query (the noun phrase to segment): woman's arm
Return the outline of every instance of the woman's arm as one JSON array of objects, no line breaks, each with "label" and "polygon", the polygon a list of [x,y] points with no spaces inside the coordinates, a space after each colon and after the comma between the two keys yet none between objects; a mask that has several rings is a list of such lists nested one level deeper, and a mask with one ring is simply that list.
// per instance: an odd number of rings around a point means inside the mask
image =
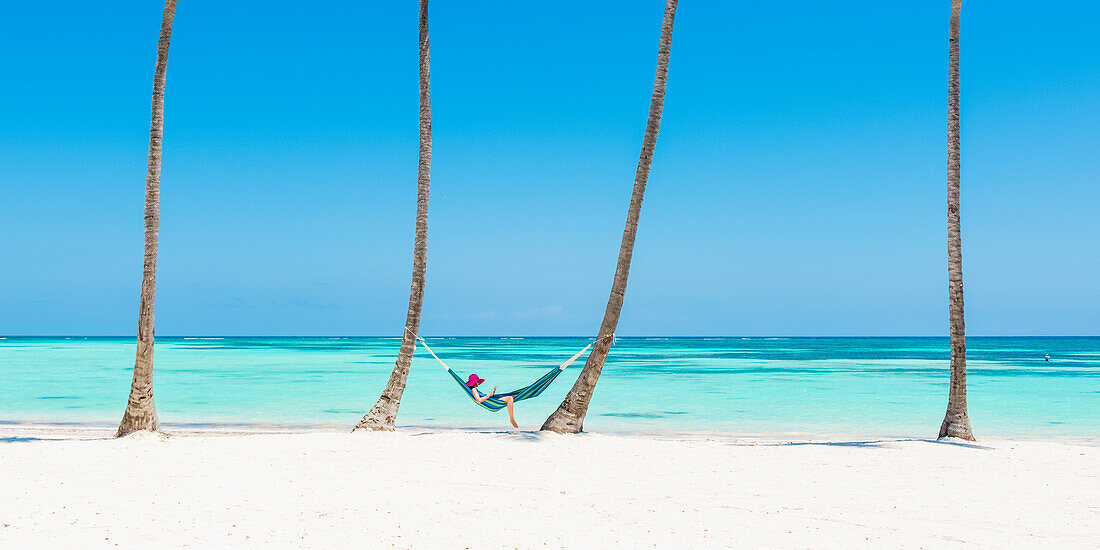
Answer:
[{"label": "woman's arm", "polygon": [[497,386],[494,386],[493,390],[490,391],[487,395],[483,396],[479,395],[475,388],[470,388],[471,393],[474,399],[480,404],[494,395],[496,390],[497,390]]}]

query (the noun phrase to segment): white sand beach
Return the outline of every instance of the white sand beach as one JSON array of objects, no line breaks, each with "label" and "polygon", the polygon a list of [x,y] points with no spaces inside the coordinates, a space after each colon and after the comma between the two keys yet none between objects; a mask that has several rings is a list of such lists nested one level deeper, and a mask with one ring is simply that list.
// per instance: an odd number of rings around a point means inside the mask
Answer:
[{"label": "white sand beach", "polygon": [[587,434],[572,436],[526,432],[480,433],[405,429],[396,433],[259,433],[179,432],[168,438],[146,434],[114,441],[107,430],[0,426],[0,548],[177,547],[349,548],[874,548],[1021,547],[1094,548],[1100,545],[1100,447],[1096,441],[984,440],[976,444],[922,440],[875,440],[796,441],[761,439],[685,439]]}]

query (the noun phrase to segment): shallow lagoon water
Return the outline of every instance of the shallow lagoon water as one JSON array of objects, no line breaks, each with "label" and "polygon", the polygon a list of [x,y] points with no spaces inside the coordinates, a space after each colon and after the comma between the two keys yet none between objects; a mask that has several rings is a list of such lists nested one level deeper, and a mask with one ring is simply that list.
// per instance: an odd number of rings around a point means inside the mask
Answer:
[{"label": "shallow lagoon water", "polygon": [[[587,431],[675,434],[935,436],[946,405],[948,377],[947,338],[731,338],[619,338],[609,357],[585,423]],[[155,350],[155,391],[159,415],[165,426],[204,425],[350,428],[373,403],[384,385],[400,344],[397,338],[158,338]],[[969,406],[974,432],[979,436],[1100,437],[1100,337],[992,338],[968,337]],[[0,339],[0,422],[57,422],[102,425],[116,424],[124,408],[135,351],[133,338],[8,338]],[[428,338],[433,350],[460,374],[477,373],[505,391],[528,384],[590,342],[585,338]],[[477,407],[421,347],[416,354],[398,420],[400,426],[507,428],[505,413],[491,414]],[[525,429],[535,429],[559,403],[583,365],[583,356],[539,398],[517,404],[517,418]]]}]

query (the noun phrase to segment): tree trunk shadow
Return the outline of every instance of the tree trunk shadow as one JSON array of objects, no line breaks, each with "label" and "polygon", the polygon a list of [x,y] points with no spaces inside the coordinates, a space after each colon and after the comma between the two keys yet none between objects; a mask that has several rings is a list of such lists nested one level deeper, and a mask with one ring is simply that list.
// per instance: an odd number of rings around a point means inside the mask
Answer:
[{"label": "tree trunk shadow", "polygon": [[893,439],[886,438],[880,439],[841,441],[799,441],[734,443],[734,445],[755,446],[815,446],[848,447],[885,448],[894,443],[917,442],[956,446],[984,450],[991,450],[995,448],[961,440],[943,440],[920,438],[907,438]]}]

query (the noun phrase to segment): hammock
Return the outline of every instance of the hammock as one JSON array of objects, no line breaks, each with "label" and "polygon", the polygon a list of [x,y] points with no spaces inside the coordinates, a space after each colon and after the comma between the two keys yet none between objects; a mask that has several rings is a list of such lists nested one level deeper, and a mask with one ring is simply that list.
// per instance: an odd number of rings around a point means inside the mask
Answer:
[{"label": "hammock", "polygon": [[499,398],[509,396],[513,397],[513,401],[519,401],[539,396],[564,370],[590,348],[592,344],[588,345],[561,365],[553,368],[535,382],[523,388],[509,392],[497,393],[482,402],[478,403],[464,380],[448,366],[435,354],[421,337],[416,336],[423,346],[447,371],[451,376],[463,389],[465,394],[483,408],[492,412],[496,412],[506,407],[506,402]]}]

